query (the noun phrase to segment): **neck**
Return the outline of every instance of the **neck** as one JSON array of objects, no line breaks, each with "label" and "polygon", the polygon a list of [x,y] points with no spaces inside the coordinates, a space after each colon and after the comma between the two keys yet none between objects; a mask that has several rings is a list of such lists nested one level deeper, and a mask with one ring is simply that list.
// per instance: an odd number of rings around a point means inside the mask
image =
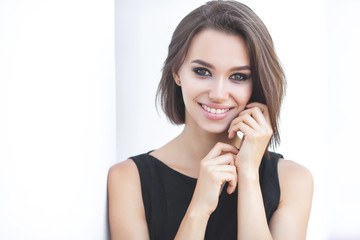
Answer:
[{"label": "neck", "polygon": [[228,132],[226,131],[222,133],[209,133],[198,127],[194,127],[190,124],[186,124],[182,133],[178,137],[180,144],[184,149],[188,159],[193,159],[191,160],[199,161],[205,157],[214,146],[217,142],[221,142],[226,143],[239,147],[240,143],[240,138],[237,136],[232,139],[228,139]]}]

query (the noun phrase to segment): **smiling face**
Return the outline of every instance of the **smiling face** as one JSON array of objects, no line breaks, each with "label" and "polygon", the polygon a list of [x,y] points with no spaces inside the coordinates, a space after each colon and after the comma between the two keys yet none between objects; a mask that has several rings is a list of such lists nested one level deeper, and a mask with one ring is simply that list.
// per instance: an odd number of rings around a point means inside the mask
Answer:
[{"label": "smiling face", "polygon": [[245,107],[251,97],[252,89],[252,84],[250,66],[250,61],[244,40],[241,37],[212,29],[204,29],[193,38],[186,57],[178,72],[173,74],[175,81],[180,82],[185,106],[185,124],[199,127],[211,133],[221,133],[227,131],[231,122]]}]

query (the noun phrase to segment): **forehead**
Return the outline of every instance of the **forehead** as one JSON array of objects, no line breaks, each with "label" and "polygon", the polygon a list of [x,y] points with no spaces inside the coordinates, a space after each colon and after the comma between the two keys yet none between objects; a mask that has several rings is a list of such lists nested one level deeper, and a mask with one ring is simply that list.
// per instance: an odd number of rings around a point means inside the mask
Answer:
[{"label": "forehead", "polygon": [[243,38],[234,34],[226,33],[222,31],[211,29],[205,29],[195,35],[191,42],[185,61],[192,61],[196,59],[200,59],[209,62],[215,66],[224,67],[231,67],[236,66],[249,65],[250,63],[249,57],[245,42]]}]

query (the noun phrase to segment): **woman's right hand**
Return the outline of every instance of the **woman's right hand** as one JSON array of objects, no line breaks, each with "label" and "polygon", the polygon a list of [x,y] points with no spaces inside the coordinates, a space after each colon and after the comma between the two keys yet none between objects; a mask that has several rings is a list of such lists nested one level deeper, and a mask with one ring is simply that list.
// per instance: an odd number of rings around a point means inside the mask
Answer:
[{"label": "woman's right hand", "polygon": [[227,193],[230,194],[235,191],[237,184],[237,175],[236,168],[234,163],[239,150],[232,145],[220,142],[215,145],[200,163],[200,168],[199,175],[194,193],[191,204],[193,208],[195,208],[210,216],[217,206],[220,194],[225,183],[228,182]]}]

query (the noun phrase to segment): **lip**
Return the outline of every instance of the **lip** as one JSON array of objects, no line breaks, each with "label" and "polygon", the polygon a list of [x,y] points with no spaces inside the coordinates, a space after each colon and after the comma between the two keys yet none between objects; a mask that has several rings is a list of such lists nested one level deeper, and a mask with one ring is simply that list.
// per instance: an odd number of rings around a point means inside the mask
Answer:
[{"label": "lip", "polygon": [[209,103],[200,103],[199,101],[200,107],[202,104],[207,106],[211,108],[222,109],[230,109],[233,107],[224,105]]},{"label": "lip", "polygon": [[[230,111],[232,111],[233,107],[231,107],[223,105],[213,104],[209,104],[199,103],[199,107],[201,108],[202,112],[206,118],[210,119],[211,120],[221,120],[225,118],[229,115]],[[229,109],[229,110],[223,113],[221,113],[217,114],[206,111],[202,106],[203,105],[205,105],[211,108],[222,109]]]}]

